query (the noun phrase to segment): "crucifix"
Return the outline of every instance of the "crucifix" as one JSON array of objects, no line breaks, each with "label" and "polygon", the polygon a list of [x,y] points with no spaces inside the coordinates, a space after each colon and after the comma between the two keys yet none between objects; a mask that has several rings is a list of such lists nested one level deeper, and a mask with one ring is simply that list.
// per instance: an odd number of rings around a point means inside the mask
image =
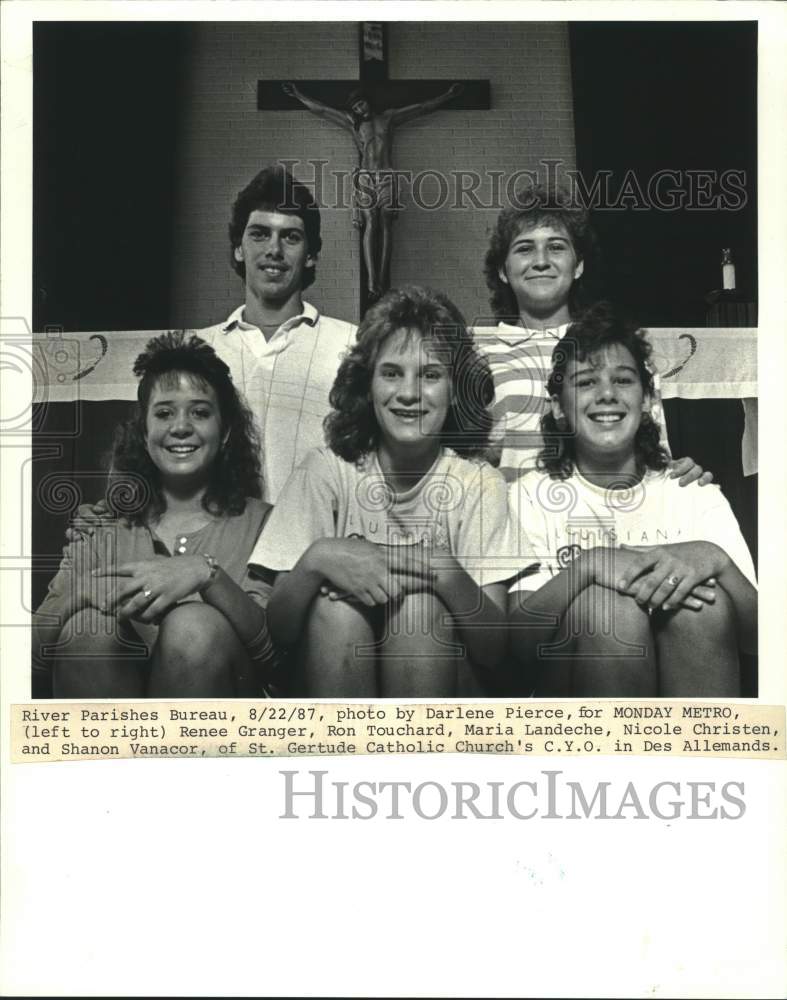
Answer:
[{"label": "crucifix", "polygon": [[359,80],[258,81],[258,110],[306,110],[348,131],[352,136],[358,155],[358,164],[353,176],[353,223],[361,232],[361,251],[360,314],[389,287],[393,223],[398,210],[397,181],[392,162],[393,135],[396,129],[410,120],[437,110],[474,110],[490,108],[489,80],[464,80],[450,83],[446,80],[392,80],[388,78],[387,23],[363,22],[359,24]]}]

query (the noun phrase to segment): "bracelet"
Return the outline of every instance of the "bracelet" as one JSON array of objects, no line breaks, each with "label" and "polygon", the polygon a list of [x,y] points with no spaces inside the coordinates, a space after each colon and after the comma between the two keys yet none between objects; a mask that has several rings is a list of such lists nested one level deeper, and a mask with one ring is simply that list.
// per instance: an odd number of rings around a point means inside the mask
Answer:
[{"label": "bracelet", "polygon": [[209,576],[203,585],[199,589],[199,595],[203,594],[213,583],[218,572],[219,566],[216,560],[212,555],[205,553],[201,553],[202,556],[208,564],[210,571]]},{"label": "bracelet", "polygon": [[264,622],[255,637],[244,645],[251,661],[272,661],[274,658],[274,646],[267,627],[267,622]]}]

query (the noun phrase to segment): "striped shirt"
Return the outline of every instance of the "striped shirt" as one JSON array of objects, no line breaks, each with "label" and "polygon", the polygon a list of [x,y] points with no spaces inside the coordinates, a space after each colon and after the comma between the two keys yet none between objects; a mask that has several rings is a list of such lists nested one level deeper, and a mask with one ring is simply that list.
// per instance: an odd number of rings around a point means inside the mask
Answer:
[{"label": "striped shirt", "polygon": [[[549,401],[546,385],[552,366],[552,353],[557,343],[566,333],[568,324],[542,330],[533,330],[500,322],[497,327],[478,327],[473,331],[477,348],[486,358],[491,368],[495,386],[495,401],[492,408],[494,423],[488,460],[500,470],[509,484],[536,468],[536,461],[543,444],[540,426],[541,417],[548,409]],[[656,391],[650,413],[661,429],[662,443],[666,446],[665,424],[659,391],[658,378],[654,375]]]}]

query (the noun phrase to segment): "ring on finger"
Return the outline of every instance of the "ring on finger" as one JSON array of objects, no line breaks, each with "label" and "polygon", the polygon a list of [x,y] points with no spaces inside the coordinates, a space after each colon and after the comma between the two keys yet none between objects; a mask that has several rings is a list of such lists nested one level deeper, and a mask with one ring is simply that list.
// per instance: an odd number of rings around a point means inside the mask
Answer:
[{"label": "ring on finger", "polygon": [[151,589],[146,587],[145,589],[144,587],[142,592],[144,597],[149,600],[150,599],[152,595],[152,591]]},{"label": "ring on finger", "polygon": [[676,574],[668,578],[667,583],[673,587],[676,587],[680,581],[679,577]]}]

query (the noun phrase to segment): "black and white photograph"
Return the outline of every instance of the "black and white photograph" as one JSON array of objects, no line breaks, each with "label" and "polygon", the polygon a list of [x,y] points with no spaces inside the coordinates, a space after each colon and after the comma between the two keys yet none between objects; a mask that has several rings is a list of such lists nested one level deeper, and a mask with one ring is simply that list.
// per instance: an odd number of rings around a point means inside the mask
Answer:
[{"label": "black and white photograph", "polygon": [[[42,568],[34,576],[33,696],[72,698],[287,696],[348,698],[489,696],[750,697],[757,695],[757,24],[753,22],[501,22],[51,23],[34,24],[33,325],[48,380],[33,439],[33,546]],[[696,51],[725,72],[709,76]]]},{"label": "black and white photograph", "polygon": [[[4,22],[3,216],[2,367],[15,395],[2,409],[5,707],[30,702],[33,733],[65,741],[63,703],[80,722],[118,723],[154,743],[156,707],[204,701],[182,719],[214,727],[275,702],[285,736],[312,739],[286,705],[346,702],[347,733],[388,705],[406,739],[342,759],[345,743],[304,742],[291,758],[10,762],[5,747],[5,949],[9,995],[107,995],[782,996],[783,862],[777,857],[785,761],[706,757],[633,756],[513,754],[500,725],[469,726],[463,753],[431,754],[445,723],[418,729],[409,704],[536,706],[630,700],[657,741],[682,735],[670,700],[695,700],[725,739],[746,706],[782,705],[783,516],[781,383],[784,237],[783,148],[785,16],[767,4],[384,4],[12,3]],[[355,822],[364,786],[416,788],[412,816],[395,796]],[[465,785],[492,795],[496,806],[425,814],[426,784],[444,801],[466,802]],[[588,802],[615,790],[650,807],[596,816],[622,823],[595,823]],[[537,819],[510,804],[523,783],[546,798]],[[562,781],[585,803],[584,820],[554,804]],[[38,941],[52,949],[47,969],[33,968]],[[670,817],[654,804],[667,784],[674,793]],[[508,790],[508,822],[496,820],[499,789]],[[113,900],[121,911],[115,935],[104,926]]]}]

